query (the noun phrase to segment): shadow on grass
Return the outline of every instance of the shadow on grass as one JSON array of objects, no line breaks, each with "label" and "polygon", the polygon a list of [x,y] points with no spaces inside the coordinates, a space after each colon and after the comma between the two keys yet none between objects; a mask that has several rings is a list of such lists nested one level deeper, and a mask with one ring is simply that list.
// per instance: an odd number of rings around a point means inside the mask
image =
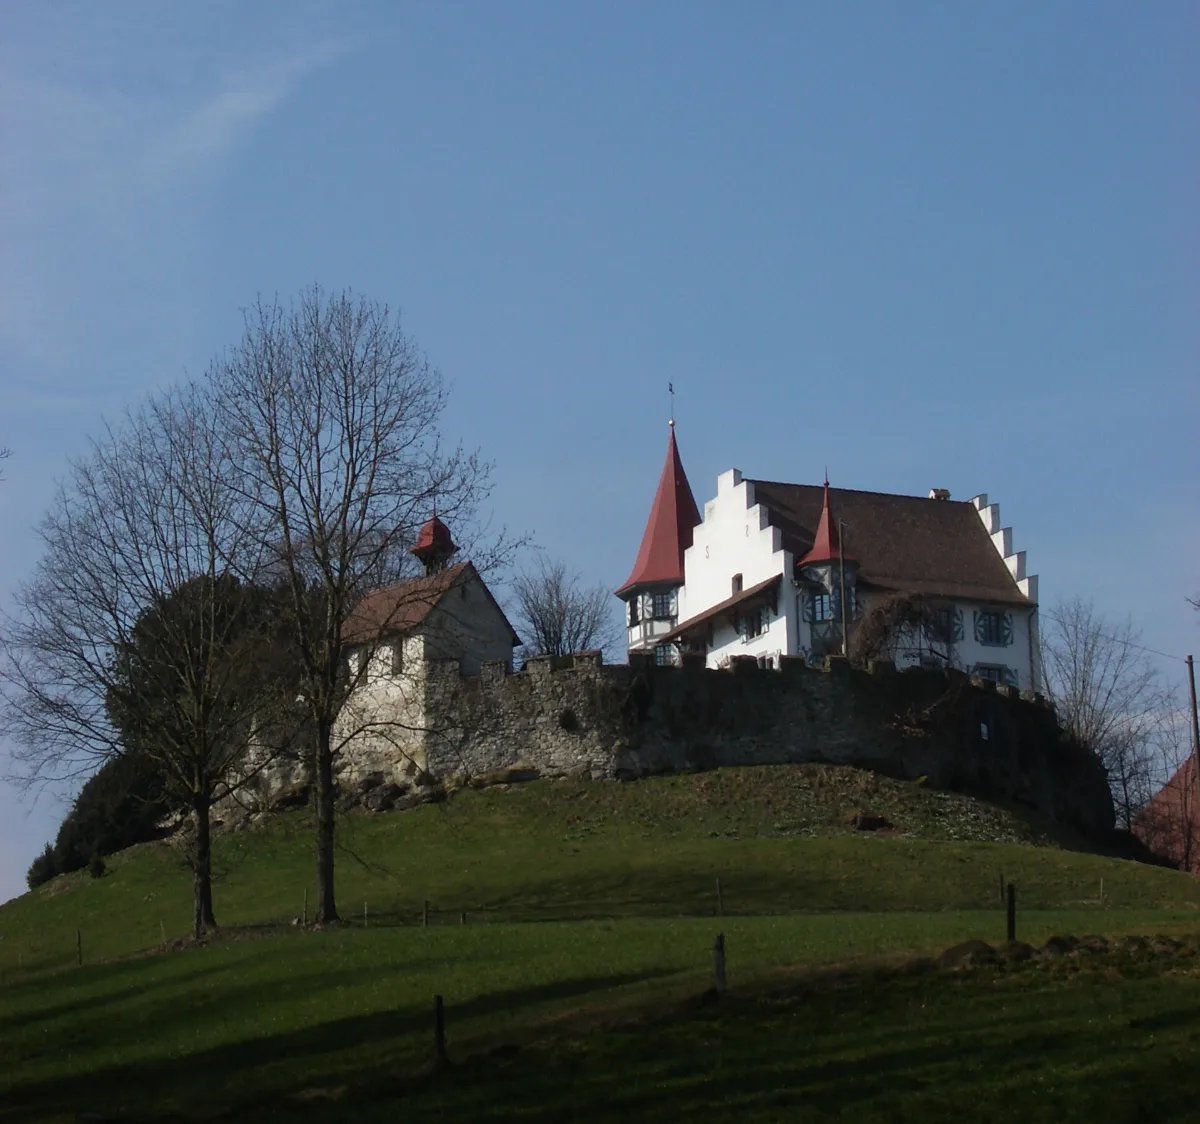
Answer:
[{"label": "shadow on grass", "polygon": [[[327,1021],[286,1033],[231,1042],[176,1058],[149,1060],[100,1071],[11,1087],[9,1103],[0,1120],[10,1122],[43,1120],[48,1113],[93,1110],[117,1111],[134,1101],[142,1115],[165,1098],[199,1112],[218,1099],[274,1097],[293,1088],[298,1078],[320,1071],[320,1061],[361,1051],[363,1061],[373,1068],[390,1065],[393,1054],[410,1055],[417,1046],[416,1035],[427,1030],[432,1053],[433,1022],[431,1005],[428,1010],[391,1010]],[[451,1037],[457,1021],[509,1014],[543,1003],[581,998],[586,995],[673,974],[664,970],[572,978],[544,985],[485,994],[446,1008]],[[354,1063],[338,1062],[346,1072],[341,1079],[362,1079],[361,1064],[356,1058]],[[139,1037],[153,1037],[154,1021],[141,1023]],[[159,1013],[163,1017],[184,1015],[174,1003]],[[328,975],[313,975],[313,985],[330,986]],[[412,1035],[414,1041],[398,1041]]]}]

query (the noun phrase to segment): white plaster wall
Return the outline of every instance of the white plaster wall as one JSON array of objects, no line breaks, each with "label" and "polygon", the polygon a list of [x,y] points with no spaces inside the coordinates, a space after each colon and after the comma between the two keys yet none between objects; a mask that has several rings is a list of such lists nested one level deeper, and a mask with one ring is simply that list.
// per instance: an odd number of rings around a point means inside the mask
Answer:
[{"label": "white plaster wall", "polygon": [[703,522],[694,531],[693,544],[685,553],[685,584],[679,592],[679,619],[680,623],[731,597],[733,575],[741,573],[744,590],[776,575],[783,575],[777,609],[763,634],[745,643],[727,622],[718,623],[708,657],[708,666],[717,667],[735,655],[759,656],[786,653],[794,649],[794,592],[789,581],[793,563],[790,553],[782,549],[780,530],[769,525],[767,509],[755,501],[753,485],[743,479],[739,470],[731,469],[717,477],[717,495],[704,505]]},{"label": "white plaster wall", "polygon": [[511,666],[512,652],[512,637],[504,617],[489,597],[480,579],[473,574],[461,581],[442,598],[426,619],[423,629],[426,640],[425,659],[459,659],[462,674],[470,676],[479,675],[482,661],[499,660]]}]

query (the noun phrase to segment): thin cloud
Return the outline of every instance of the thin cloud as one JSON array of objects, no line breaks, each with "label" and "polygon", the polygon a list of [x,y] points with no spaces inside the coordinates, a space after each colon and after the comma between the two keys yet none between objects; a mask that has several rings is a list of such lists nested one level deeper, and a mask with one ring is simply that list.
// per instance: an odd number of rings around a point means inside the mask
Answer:
[{"label": "thin cloud", "polygon": [[339,45],[329,45],[224,76],[218,89],[199,105],[155,144],[149,155],[146,170],[157,180],[174,178],[218,161],[289,97],[307,76],[343,57],[349,48]]}]

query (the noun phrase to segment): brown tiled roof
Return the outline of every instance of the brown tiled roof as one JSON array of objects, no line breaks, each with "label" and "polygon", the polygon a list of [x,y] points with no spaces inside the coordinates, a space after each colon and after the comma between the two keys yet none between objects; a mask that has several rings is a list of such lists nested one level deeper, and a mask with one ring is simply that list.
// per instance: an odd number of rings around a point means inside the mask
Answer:
[{"label": "brown tiled roof", "polygon": [[777,596],[777,588],[781,580],[782,575],[777,574],[757,584],[728,598],[681,623],[669,633],[661,638],[661,642],[669,642],[679,639],[692,632],[699,626],[708,622],[733,609],[752,604],[760,604]]},{"label": "brown tiled roof", "polygon": [[[503,612],[470,561],[464,561],[433,574],[411,578],[370,592],[358,604],[344,623],[342,630],[343,641],[350,644],[367,643],[385,634],[408,632],[421,624],[446,593],[462,581],[471,576],[478,578],[486,594],[503,617]],[[521,642],[509,624],[514,644]]]},{"label": "brown tiled roof", "polygon": [[[828,491],[833,520],[844,520],[844,548],[858,563],[858,582],[865,586],[937,596],[1021,605],[1030,605],[993,544],[974,506],[970,502],[930,499],[913,496],[832,488]],[[771,523],[782,530],[783,546],[800,559],[812,548],[822,511],[823,487],[752,480],[756,501],[768,507]]]}]

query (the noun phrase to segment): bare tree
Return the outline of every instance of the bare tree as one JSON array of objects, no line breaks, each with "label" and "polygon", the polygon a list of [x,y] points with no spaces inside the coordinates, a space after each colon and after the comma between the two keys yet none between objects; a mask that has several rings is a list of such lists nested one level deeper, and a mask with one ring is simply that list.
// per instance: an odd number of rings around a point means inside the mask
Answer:
[{"label": "bare tree", "polygon": [[612,594],[602,585],[585,586],[581,575],[570,571],[564,562],[549,560],[542,556],[535,567],[517,576],[513,584],[520,630],[527,638],[525,655],[562,655],[592,649],[601,649],[617,642],[620,635],[614,614]]},{"label": "bare tree", "polygon": [[1076,598],[1060,602],[1045,616],[1041,636],[1041,661],[1047,694],[1055,705],[1061,725],[1098,756],[1108,775],[1119,822],[1128,828],[1152,794],[1155,768],[1154,740],[1170,708],[1158,671],[1140,645],[1140,635],[1129,621],[1110,621],[1090,601]]},{"label": "bare tree", "polygon": [[955,625],[953,610],[916,593],[897,593],[877,598],[851,625],[848,656],[856,666],[865,667],[873,660],[884,659],[895,660],[902,651],[935,657],[942,666],[952,666],[954,661]]},{"label": "bare tree", "polygon": [[[404,597],[389,599],[386,612],[354,624],[354,636],[347,635],[347,622],[368,591],[404,576],[417,530],[434,509],[464,530],[487,492],[490,468],[474,454],[443,446],[439,426],[447,397],[442,381],[386,307],[342,292],[329,296],[313,287],[289,307],[261,302],[247,313],[244,338],[210,369],[210,378],[241,479],[256,506],[255,533],[272,556],[271,566],[288,590],[288,608],[299,668],[299,696],[312,738],[318,923],[337,919],[334,886],[335,798],[333,759],[358,731],[354,723],[338,723],[349,697],[368,674],[375,648],[405,614]],[[473,559],[482,571],[504,557],[504,536],[498,535],[484,558],[479,547]]]},{"label": "bare tree", "polygon": [[262,713],[278,694],[271,657],[246,593],[231,575],[232,565],[253,572],[258,544],[245,533],[246,492],[233,484],[207,404],[193,386],[156,397],[93,443],[89,454],[72,465],[38,531],[44,551],[33,576],[17,593],[17,611],[7,622],[2,666],[5,726],[14,738],[17,774],[25,784],[61,782],[85,774],[113,755],[135,751],[153,761],[173,796],[190,809],[195,933],[215,924],[212,900],[210,809],[235,761],[245,752],[251,715]]},{"label": "bare tree", "polygon": [[1193,871],[1200,867],[1200,811],[1196,755],[1193,747],[1190,714],[1173,699],[1154,737],[1157,761],[1155,786],[1161,785],[1134,819],[1133,832],[1155,853],[1176,863],[1181,869]]}]

